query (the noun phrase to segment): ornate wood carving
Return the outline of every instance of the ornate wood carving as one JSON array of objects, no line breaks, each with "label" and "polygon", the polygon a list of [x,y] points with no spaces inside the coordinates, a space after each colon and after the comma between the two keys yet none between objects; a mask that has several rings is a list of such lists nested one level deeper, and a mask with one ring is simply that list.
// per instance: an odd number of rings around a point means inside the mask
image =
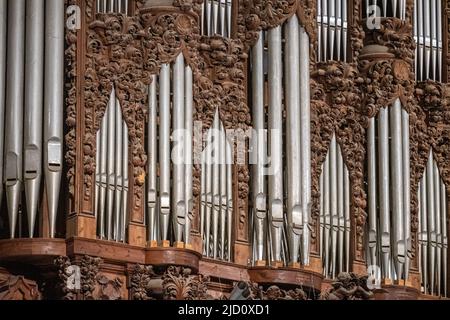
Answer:
[{"label": "ornate wood carving", "polygon": [[332,283],[332,288],[325,292],[321,294],[320,300],[368,300],[373,299],[373,293],[367,286],[367,276],[358,276],[353,273],[340,273],[335,282]]},{"label": "ornate wood carving", "polygon": [[10,276],[5,279],[0,279],[0,300],[41,300],[41,294],[35,281],[29,280],[22,276]]},{"label": "ornate wood carving", "polygon": [[135,265],[131,272],[130,279],[130,296],[132,300],[152,300],[151,295],[152,291],[150,282],[152,278],[156,276],[152,266]]},{"label": "ornate wood carving", "polygon": [[[60,281],[60,288],[63,294],[62,297],[63,300],[93,300],[94,296],[93,293],[97,285],[97,278],[99,270],[99,266],[102,262],[102,259],[94,257],[85,256],[79,261],[71,261],[67,256],[60,256],[53,261],[58,270],[58,277]],[[78,266],[80,269],[80,287],[79,289],[74,286],[67,286],[73,279],[74,275],[69,268],[71,266]]]},{"label": "ornate wood carving", "polygon": [[172,266],[167,269],[167,270],[163,276],[163,284],[164,300],[207,300],[212,298],[207,293],[207,283],[209,282],[209,278],[199,275],[191,275],[191,269],[182,267]]},{"label": "ornate wood carving", "polygon": [[99,275],[96,280],[98,285],[98,292],[93,293],[96,300],[121,300],[122,298],[121,289],[123,285],[123,281],[117,277],[111,280],[107,277],[103,275]]},{"label": "ornate wood carving", "polygon": [[352,201],[353,223],[356,233],[356,255],[357,260],[364,259],[363,252],[364,228],[366,217],[366,194],[364,185],[365,131],[364,125],[365,119],[360,109],[361,101],[361,92],[359,88],[363,81],[359,75],[355,64],[349,64],[338,62],[317,63],[317,70],[313,72],[311,112],[312,132],[312,189],[314,228],[313,226],[312,244],[317,246],[317,221],[320,210],[320,200],[319,181],[321,173],[321,166],[325,159],[331,139],[334,133],[342,149],[344,160],[350,175]]}]

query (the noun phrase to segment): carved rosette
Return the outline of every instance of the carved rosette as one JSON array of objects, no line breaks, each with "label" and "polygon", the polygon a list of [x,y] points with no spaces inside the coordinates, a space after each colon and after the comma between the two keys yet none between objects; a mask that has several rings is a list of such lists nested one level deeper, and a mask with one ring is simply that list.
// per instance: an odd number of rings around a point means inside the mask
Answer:
[{"label": "carved rosette", "polygon": [[356,258],[359,260],[363,259],[363,251],[364,227],[366,219],[366,194],[364,184],[365,136],[365,129],[364,125],[366,121],[361,109],[361,92],[359,88],[363,81],[359,75],[355,64],[349,64],[338,62],[317,63],[317,70],[313,72],[311,112],[312,132],[312,183],[313,215],[314,221],[312,245],[317,247],[317,221],[320,211],[320,196],[319,183],[321,172],[321,167],[326,157],[331,139],[334,133],[342,150],[344,161],[350,174],[353,219],[356,237]]},{"label": "carved rosette", "polygon": [[202,275],[192,275],[192,270],[188,268],[172,266],[167,269],[162,278],[163,280],[163,288],[164,300],[210,300],[212,297],[207,294],[209,278]]}]

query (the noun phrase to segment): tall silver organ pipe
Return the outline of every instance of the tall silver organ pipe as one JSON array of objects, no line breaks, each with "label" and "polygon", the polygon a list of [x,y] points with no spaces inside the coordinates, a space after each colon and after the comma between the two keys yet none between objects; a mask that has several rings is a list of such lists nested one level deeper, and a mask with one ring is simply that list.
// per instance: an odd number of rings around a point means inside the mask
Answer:
[{"label": "tall silver organ pipe", "polygon": [[213,36],[217,35],[225,37],[231,37],[232,13],[232,0],[205,0],[203,2],[201,18],[201,34],[207,36]]},{"label": "tall silver organ pipe", "polygon": [[[364,12],[366,17],[394,17],[405,20],[406,16],[406,0],[365,0],[364,3],[365,8]],[[375,11],[376,6],[378,11]]]},{"label": "tall silver organ pipe", "polygon": [[[4,137],[5,129],[4,125],[5,115],[5,107],[6,103],[5,99],[6,79],[6,57],[7,29],[7,0],[2,0],[0,3],[0,136]],[[4,187],[3,186],[3,164],[4,138],[1,138],[0,141],[0,207],[2,203]]]},{"label": "tall silver organ pipe", "polygon": [[97,13],[115,13],[128,14],[129,2],[129,0],[96,0],[96,7]]},{"label": "tall silver organ pipe", "polygon": [[35,223],[39,205],[42,174],[42,135],[44,88],[43,84],[44,62],[44,36],[45,4],[43,0],[26,1],[26,22],[25,79],[24,133],[24,179],[28,219],[29,235],[31,239],[34,235]]},{"label": "tall silver organ pipe", "polygon": [[348,55],[347,34],[347,15],[348,17],[347,9],[348,7],[347,0],[318,0],[318,7],[317,21],[318,25],[318,42],[317,61],[327,61],[331,60],[340,61],[346,61]]},{"label": "tall silver organ pipe", "polygon": [[128,179],[128,135],[127,126],[123,119],[120,103],[113,88],[111,92],[109,100],[97,137],[97,157],[96,164],[98,175],[96,175],[96,185],[98,185],[98,193],[96,196],[95,215],[97,218],[98,232],[99,238],[120,242],[125,241],[127,201]]},{"label": "tall silver organ pipe", "polygon": [[369,205],[368,228],[367,261],[374,265],[379,265],[381,269],[381,277],[392,279],[407,279],[409,273],[410,245],[410,170],[409,115],[402,107],[398,98],[391,107],[381,108],[377,117],[369,120],[368,138],[368,201]]},{"label": "tall silver organ pipe", "polygon": [[25,33],[25,0],[19,0],[17,1],[8,1],[8,16],[7,69],[6,80],[7,86],[6,90],[5,135],[5,168],[4,180],[6,187],[6,192],[9,216],[10,236],[14,238],[15,234],[19,208],[23,174],[22,169],[23,167],[22,162],[23,142],[22,138],[23,126],[23,108],[24,98],[23,94],[24,86],[24,65]]},{"label": "tall silver organ pipe", "polygon": [[264,74],[263,58],[264,54],[264,33],[260,32],[259,38],[252,50],[252,61],[251,59],[253,73],[252,74],[252,105],[254,134],[256,135],[253,140],[253,158],[255,162],[253,166],[253,200],[254,204],[253,215],[253,229],[255,233],[254,237],[255,241],[254,245],[255,249],[255,261],[262,261],[266,259],[267,243],[266,239],[267,237],[267,197],[266,190],[265,161],[267,150],[265,136],[265,121],[264,98],[261,93],[264,91],[264,78],[260,75]]},{"label": "tall silver organ pipe", "polygon": [[[272,172],[269,178],[269,185],[268,189],[269,195],[269,212],[271,225],[273,258],[276,262],[282,261],[281,256],[281,245],[284,219],[283,194],[283,152],[282,148],[283,144],[283,129],[282,125],[283,119],[282,96],[283,95],[282,80],[282,41],[281,26],[268,30],[268,40],[269,46],[268,50],[269,68],[268,84],[269,88],[269,115],[268,123],[270,135],[270,164]],[[292,249],[292,259],[297,255],[298,243],[293,230],[293,225],[287,225],[293,237],[289,237],[289,243]]]},{"label": "tall silver organ pipe", "polygon": [[336,139],[334,134],[330,143],[329,151],[322,166],[322,173],[320,178],[322,182],[320,192],[321,199],[320,201],[323,206],[320,219],[323,223],[320,229],[322,259],[324,268],[324,275],[328,278],[333,278],[341,272],[347,272],[349,267],[350,239],[350,232],[349,228],[350,212],[349,175],[343,157],[341,148]]},{"label": "tall silver organ pipe", "polygon": [[227,261],[231,261],[232,213],[233,206],[232,187],[232,149],[230,143],[227,139],[225,130],[217,108],[214,119],[213,124],[207,134],[208,138],[206,147],[203,151],[202,178],[206,183],[206,190],[201,193],[206,194],[202,203],[202,209],[206,214],[206,218],[204,223],[202,223],[203,247],[205,256],[216,259]]},{"label": "tall silver organ pipe", "polygon": [[172,64],[162,64],[159,76],[152,76],[152,82],[149,87],[149,119],[147,129],[147,152],[149,156],[147,175],[147,217],[148,239],[153,247],[157,245],[167,246],[172,243],[177,246],[190,245],[190,230],[192,215],[193,153],[193,75],[191,67],[185,63],[184,55],[180,54]]},{"label": "tall silver organ pipe", "polygon": [[414,0],[414,38],[416,42],[415,68],[417,81],[424,81],[428,79],[436,81],[442,81],[442,70],[443,66],[442,55],[443,46],[442,37],[443,29],[442,22],[442,5],[441,0]]},{"label": "tall silver organ pipe", "polygon": [[419,249],[422,289],[425,294],[447,297],[447,238],[447,210],[448,212],[446,185],[444,183],[438,166],[431,151],[429,156],[427,165],[419,186]]},{"label": "tall silver organ pipe", "polygon": [[[252,187],[253,191],[253,263],[258,265],[267,260],[267,264],[298,266],[298,264],[309,265],[311,193],[310,96],[309,77],[309,36],[300,24],[295,14],[282,25],[260,33],[260,37],[252,50],[251,68],[252,86],[252,108],[255,132],[254,134],[252,159],[254,160]],[[267,169],[265,166],[266,153],[269,153]],[[268,141],[265,140],[265,128],[268,132]],[[267,214],[267,224],[264,222]],[[267,83],[264,82],[267,74]],[[286,138],[286,144],[282,143]],[[285,151],[282,145],[286,145]]]},{"label": "tall silver organ pipe", "polygon": [[[16,236],[17,223],[20,222],[19,237],[26,235],[22,230],[23,220],[18,221],[19,212],[26,212],[28,229],[26,233],[31,238],[35,236],[35,224],[40,216],[43,193],[47,195],[49,235],[44,235],[39,230],[39,236],[55,236],[56,223],[62,174],[63,105],[64,65],[64,4],[60,1],[27,0],[11,1],[3,0],[0,5],[0,132],[4,138],[0,142],[0,177],[2,181],[1,190],[6,189],[10,234],[12,238]],[[26,197],[22,198],[22,182]],[[41,185],[46,188],[46,193],[42,192]],[[43,175],[46,179],[42,185]]]}]

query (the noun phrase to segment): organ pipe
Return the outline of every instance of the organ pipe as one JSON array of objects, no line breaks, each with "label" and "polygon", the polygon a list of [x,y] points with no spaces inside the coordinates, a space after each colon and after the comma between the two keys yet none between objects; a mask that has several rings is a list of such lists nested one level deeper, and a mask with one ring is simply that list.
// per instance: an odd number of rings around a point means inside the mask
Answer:
[{"label": "organ pipe", "polygon": [[114,203],[114,198],[116,187],[116,164],[115,166],[116,146],[117,141],[116,138],[116,129],[115,131],[116,123],[116,99],[115,90],[112,90],[109,102],[107,118],[108,125],[107,134],[107,193],[106,222],[106,235],[108,240],[113,240],[113,225]]},{"label": "organ pipe", "polygon": [[122,152],[124,143],[123,138],[123,127],[122,112],[119,100],[116,97],[115,106],[115,127],[116,147],[115,162],[115,179],[114,202],[114,217],[115,225],[113,238],[117,241],[124,241],[122,234],[125,230],[122,231],[123,226],[120,222],[122,218],[122,198],[124,182],[123,171],[124,162],[124,158],[122,158]]},{"label": "organ pipe", "polygon": [[[6,43],[7,45],[7,16],[8,14],[7,1],[3,0],[0,3],[0,136],[4,138],[5,130],[4,124],[5,122],[5,116],[6,98],[5,94],[6,86],[7,50]],[[3,164],[4,156],[3,158],[4,150],[4,139],[0,139],[0,207],[2,203],[4,187],[3,184],[3,177],[4,171]]]},{"label": "organ pipe", "polygon": [[26,1],[26,28],[25,73],[25,94],[24,117],[24,180],[28,218],[29,236],[33,239],[36,218],[38,210],[40,197],[40,190],[42,175],[42,133],[44,93],[43,79],[44,67],[44,37],[45,5],[44,1],[40,0]]},{"label": "organ pipe", "polygon": [[[283,119],[282,98],[282,71],[281,26],[268,30],[269,54],[269,117],[270,143],[271,169],[273,174],[269,175],[269,211],[271,223],[273,254],[273,258],[276,262],[281,261],[281,245],[283,221],[283,192],[282,147],[283,143],[282,124]],[[289,238],[289,242],[292,248],[296,241],[293,232],[290,231]],[[295,261],[296,253],[295,248],[291,250],[291,261]]]},{"label": "organ pipe", "polygon": [[24,79],[25,19],[25,0],[8,1],[8,27],[7,46],[8,50],[7,59],[6,88],[5,135],[5,171],[4,180],[6,188],[6,192],[8,208],[10,233],[11,238],[15,237],[16,226],[19,208],[21,191],[23,178],[22,169],[23,158],[22,153],[23,141],[22,137],[23,127]]}]

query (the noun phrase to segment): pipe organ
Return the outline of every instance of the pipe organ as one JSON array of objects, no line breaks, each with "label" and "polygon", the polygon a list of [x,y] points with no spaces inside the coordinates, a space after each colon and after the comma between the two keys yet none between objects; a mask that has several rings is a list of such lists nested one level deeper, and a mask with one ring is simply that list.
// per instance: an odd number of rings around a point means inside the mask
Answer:
[{"label": "pipe organ", "polygon": [[201,31],[202,35],[209,36],[214,36],[216,35],[226,37],[231,37],[231,33],[232,31],[231,27],[232,21],[231,17],[232,15],[232,0],[205,0],[202,6]]},{"label": "pipe organ", "polygon": [[108,105],[102,120],[101,126],[97,134],[96,163],[96,184],[95,215],[97,219],[98,238],[124,242],[127,224],[127,210],[129,183],[128,155],[129,151],[128,132],[128,128],[122,116],[122,111],[119,100],[116,97],[114,88],[111,93]]},{"label": "pipe organ", "polygon": [[430,79],[436,81],[442,81],[442,48],[443,44],[442,34],[443,30],[442,21],[442,5],[441,0],[415,0],[414,4],[414,37],[416,44],[415,67],[416,81],[423,81]]},{"label": "pipe organ", "polygon": [[[448,189],[450,182],[450,87],[449,48],[450,0],[321,0],[315,1],[207,0],[0,0],[0,298],[40,295],[46,299],[194,299],[249,297],[298,299],[369,298],[445,299],[449,296]],[[59,290],[80,266],[82,290]],[[365,289],[366,276],[383,290]]]},{"label": "pipe organ", "polygon": [[[57,0],[42,1],[38,0],[32,1],[1,1],[0,54],[0,131],[4,137],[0,150],[3,164],[0,168],[3,187],[6,193],[10,237],[33,237],[39,235],[54,237],[56,233],[56,218],[58,213],[60,186],[62,177],[63,131],[64,41],[64,3]],[[48,235],[42,234],[43,230],[36,231],[37,221],[45,218],[48,225]],[[22,229],[24,225],[28,226],[26,231]],[[21,195],[24,188],[24,197]],[[46,209],[42,207],[44,202]]]},{"label": "pipe organ", "polygon": [[184,57],[181,53],[172,64],[162,64],[159,76],[153,76],[153,81],[149,89],[149,118],[147,132],[148,137],[147,150],[149,155],[147,175],[147,217],[148,239],[153,246],[162,242],[165,247],[172,243],[176,245],[191,245],[190,235],[193,205],[192,187],[193,179],[193,76],[191,67],[185,61]]},{"label": "pipe organ", "polygon": [[408,279],[411,254],[411,236],[410,199],[410,175],[409,114],[403,109],[398,98],[392,106],[380,109],[378,116],[369,120],[368,139],[368,222],[367,257],[368,265],[380,266],[383,279]]},{"label": "pipe organ", "polygon": [[347,0],[317,0],[317,18],[318,30],[317,34],[318,38],[317,59],[319,61],[327,61],[331,60],[340,61],[347,61],[348,53],[348,7]]},{"label": "pipe organ", "polygon": [[350,236],[350,180],[348,170],[345,164],[340,146],[334,134],[327,155],[322,167],[322,173],[320,178],[320,247],[323,266],[323,271],[325,276],[332,279],[342,272],[348,272],[350,269],[350,245],[351,241]]},{"label": "pipe organ", "polygon": [[128,14],[129,10],[129,0],[96,0],[96,7],[97,13],[115,13]]},{"label": "pipe organ", "polygon": [[363,12],[365,13],[365,17],[373,17],[371,18],[380,17],[393,17],[405,20],[406,16],[406,0],[365,0],[364,3],[365,9]]},{"label": "pipe organ", "polygon": [[[254,165],[255,178],[253,185],[253,227],[254,231],[253,248],[253,262],[257,265],[263,264],[284,265],[309,264],[311,185],[310,156],[310,121],[309,78],[309,37],[294,14],[284,25],[260,33],[258,41],[252,50],[251,61],[253,120],[257,135],[253,148],[256,148],[258,156]],[[266,171],[264,137],[264,129],[269,132],[267,149],[270,160]],[[282,115],[286,111],[286,118]]]},{"label": "pipe organ", "polygon": [[430,152],[427,165],[418,189],[419,211],[419,257],[420,263],[422,291],[426,294],[441,296],[447,296],[447,272],[448,266],[447,255],[448,251],[447,224],[447,213],[448,207],[446,187],[441,177],[440,171],[436,162],[434,159],[433,152]]},{"label": "pipe organ", "polygon": [[232,249],[233,205],[232,174],[233,176],[232,153],[232,148],[227,136],[222,122],[219,117],[219,112],[217,109],[214,119],[212,127],[207,134],[206,146],[202,154],[201,199],[201,235],[203,243],[203,254],[207,257],[232,262]]}]

